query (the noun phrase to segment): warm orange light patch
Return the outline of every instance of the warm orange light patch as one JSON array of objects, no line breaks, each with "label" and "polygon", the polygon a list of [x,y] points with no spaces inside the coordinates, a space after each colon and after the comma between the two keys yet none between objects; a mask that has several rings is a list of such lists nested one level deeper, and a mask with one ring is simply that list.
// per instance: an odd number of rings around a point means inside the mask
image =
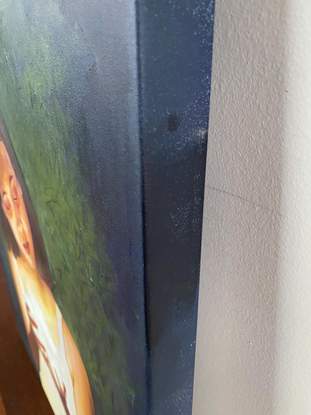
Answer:
[{"label": "warm orange light patch", "polygon": [[34,266],[35,262],[35,257],[33,239],[22,190],[21,186],[18,180],[8,152],[4,142],[0,140],[0,191],[1,205],[21,252],[26,258],[30,265]]}]

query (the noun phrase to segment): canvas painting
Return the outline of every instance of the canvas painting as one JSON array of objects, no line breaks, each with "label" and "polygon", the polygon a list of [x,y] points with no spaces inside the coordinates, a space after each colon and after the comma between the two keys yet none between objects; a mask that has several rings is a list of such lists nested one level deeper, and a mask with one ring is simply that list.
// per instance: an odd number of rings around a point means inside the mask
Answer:
[{"label": "canvas painting", "polygon": [[20,331],[55,415],[158,415],[191,414],[200,254],[201,229],[212,47],[213,2],[209,0],[151,1],[105,0],[0,0],[0,253]]},{"label": "canvas painting", "polygon": [[[134,136],[129,144],[128,109],[132,98],[127,85],[132,80],[127,72],[123,91],[129,102],[118,106],[111,94],[111,84],[106,88],[108,74],[97,39],[99,32],[102,42],[104,35],[99,26],[102,20],[107,25],[112,15],[120,21],[128,19],[129,6],[124,7],[123,16],[116,7],[111,7],[110,16],[101,17],[99,4],[88,12],[87,2],[75,2],[73,14],[70,2],[47,0],[0,0],[0,170],[2,258],[26,343],[54,412],[58,415],[119,414],[142,413],[145,402],[145,340],[140,211],[140,181],[128,173],[138,168]],[[128,41],[124,32],[123,39],[112,39],[112,33],[106,40],[118,43],[122,59],[127,60]],[[112,115],[113,105],[117,105],[120,113]]]}]

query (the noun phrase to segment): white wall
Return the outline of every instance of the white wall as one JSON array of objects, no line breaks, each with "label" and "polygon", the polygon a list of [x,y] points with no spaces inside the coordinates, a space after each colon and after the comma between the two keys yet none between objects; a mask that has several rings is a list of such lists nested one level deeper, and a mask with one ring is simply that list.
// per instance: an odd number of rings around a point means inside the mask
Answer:
[{"label": "white wall", "polygon": [[212,89],[202,256],[202,263],[194,403],[194,415],[311,415],[311,0],[216,0],[216,9]]}]

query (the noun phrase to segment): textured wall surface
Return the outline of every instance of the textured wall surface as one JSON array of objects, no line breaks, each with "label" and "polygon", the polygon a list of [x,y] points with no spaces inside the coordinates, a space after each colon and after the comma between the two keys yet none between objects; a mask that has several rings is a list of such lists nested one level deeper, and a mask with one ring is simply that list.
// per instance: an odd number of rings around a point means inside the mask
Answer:
[{"label": "textured wall surface", "polygon": [[217,0],[216,10],[213,69],[202,261],[195,389],[194,415],[294,415],[311,413],[311,123],[311,3],[307,0],[239,0],[233,1]]}]

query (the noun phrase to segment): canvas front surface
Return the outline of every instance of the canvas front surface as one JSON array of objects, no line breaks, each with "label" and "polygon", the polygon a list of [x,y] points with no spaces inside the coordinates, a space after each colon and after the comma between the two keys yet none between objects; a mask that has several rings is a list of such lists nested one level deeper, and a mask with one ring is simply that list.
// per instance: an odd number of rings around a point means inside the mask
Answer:
[{"label": "canvas front surface", "polygon": [[1,203],[1,253],[22,332],[46,393],[56,415],[121,414],[146,414],[145,377],[145,336],[141,223],[140,164],[137,115],[135,47],[132,42],[135,37],[134,3],[126,1],[88,2],[78,0],[0,0],[0,181]]}]

